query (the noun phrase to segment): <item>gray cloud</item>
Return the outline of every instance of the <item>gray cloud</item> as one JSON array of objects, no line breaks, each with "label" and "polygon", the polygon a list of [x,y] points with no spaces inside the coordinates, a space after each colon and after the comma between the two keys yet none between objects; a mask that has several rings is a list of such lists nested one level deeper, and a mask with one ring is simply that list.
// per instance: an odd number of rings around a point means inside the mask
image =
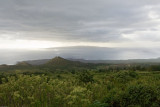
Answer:
[{"label": "gray cloud", "polygon": [[[160,0],[0,0],[0,41],[6,40],[15,41],[16,39],[25,40],[38,40],[64,42],[68,43],[77,42],[87,43],[91,42],[104,43],[117,43],[117,45],[131,43],[132,48],[123,48],[125,47],[113,48],[95,47],[69,47],[61,48],[47,49],[42,51],[38,50],[33,51],[29,50],[16,49],[14,50],[0,49],[1,59],[0,63],[14,63],[19,60],[40,59],[51,58],[58,55],[62,56],[66,58],[73,58],[96,59],[119,59],[146,58],[159,57],[160,50],[159,52],[160,47],[158,44],[160,41]],[[147,45],[152,45],[147,48],[143,48],[143,46],[147,47]],[[141,45],[141,48],[138,47]]]},{"label": "gray cloud", "polygon": [[[154,33],[154,29],[158,29],[157,27],[160,23],[154,19],[151,19],[148,15],[151,11],[158,12],[155,14],[159,15],[159,8],[160,2],[157,0],[129,0],[131,1],[123,0],[80,0],[46,0],[48,1],[40,0],[11,0],[5,0],[0,2],[0,34],[10,34],[12,37],[9,38],[33,39],[53,40],[66,41],[83,41],[106,42],[113,42],[111,41],[121,42],[129,39],[123,37],[122,34],[132,34],[138,31],[144,31],[149,30],[152,32],[151,35]],[[155,18],[159,18],[158,16]],[[19,34],[16,33],[19,32]]]}]

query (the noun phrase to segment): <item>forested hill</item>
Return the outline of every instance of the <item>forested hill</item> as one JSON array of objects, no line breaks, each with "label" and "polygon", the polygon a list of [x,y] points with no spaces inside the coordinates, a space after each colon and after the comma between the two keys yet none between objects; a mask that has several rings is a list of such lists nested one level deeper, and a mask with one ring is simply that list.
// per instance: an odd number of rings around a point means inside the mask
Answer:
[{"label": "forested hill", "polygon": [[75,65],[79,65],[83,63],[76,61],[72,61],[65,59],[61,57],[56,57],[50,60],[46,63],[45,64],[45,65],[49,65],[60,66],[68,66],[73,65],[71,66]]},{"label": "forested hill", "polygon": [[45,63],[37,64],[33,61],[33,64],[32,61],[23,61],[19,62],[15,65],[0,65],[0,71],[3,71],[18,70],[16,69],[21,70],[33,70],[37,69],[35,70],[51,71],[56,71],[58,69],[62,71],[65,70],[69,71],[73,70],[77,69],[75,70],[82,69],[86,69],[95,68],[98,64],[85,63],[77,61],[73,61],[65,59],[61,57],[55,57],[55,58],[48,60],[44,60],[46,61]]}]

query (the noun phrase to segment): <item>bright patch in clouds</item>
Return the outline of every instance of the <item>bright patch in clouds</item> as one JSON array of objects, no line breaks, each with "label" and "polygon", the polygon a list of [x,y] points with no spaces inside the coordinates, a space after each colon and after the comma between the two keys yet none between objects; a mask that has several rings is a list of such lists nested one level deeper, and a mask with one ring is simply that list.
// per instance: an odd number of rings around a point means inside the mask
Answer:
[{"label": "bright patch in clouds", "polygon": [[13,40],[15,41],[11,40],[0,40],[1,44],[0,45],[0,49],[31,49],[29,50],[37,49],[41,49],[53,47],[60,47],[62,44],[58,42],[53,42],[43,41],[29,40]]},{"label": "bright patch in clouds", "polygon": [[[80,46],[87,46],[104,47],[111,47],[109,48],[118,47],[125,48],[128,47],[126,48],[130,47],[128,48],[135,47],[158,47],[160,43],[160,42],[144,41],[136,41],[120,42],[59,42],[49,41],[27,40],[0,40],[1,44],[0,45],[0,49],[20,49],[35,50],[51,48],[63,47]],[[135,36],[130,35],[126,35],[124,34],[123,36],[129,39],[130,39],[134,40],[136,36],[134,35]]]},{"label": "bright patch in clouds", "polygon": [[158,14],[154,11],[150,11],[148,15],[150,17],[148,18],[155,19],[159,18],[159,14]]}]

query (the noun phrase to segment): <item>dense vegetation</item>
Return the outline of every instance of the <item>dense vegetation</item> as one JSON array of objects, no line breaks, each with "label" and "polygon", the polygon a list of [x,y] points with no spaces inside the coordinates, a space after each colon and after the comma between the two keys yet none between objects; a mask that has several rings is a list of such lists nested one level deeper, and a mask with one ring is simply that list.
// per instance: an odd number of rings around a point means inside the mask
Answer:
[{"label": "dense vegetation", "polygon": [[19,107],[23,106],[36,107],[160,107],[160,71],[142,70],[134,70],[129,68],[121,69],[115,69],[109,70],[107,66],[109,65],[99,64],[95,65],[91,64],[86,64],[84,65],[78,62],[74,64],[73,62],[66,63],[64,67],[62,62],[58,62],[58,66],[53,64],[50,61],[49,65],[35,66],[27,65],[25,64],[13,66],[5,66],[1,67],[1,70],[5,70],[0,72],[0,106],[11,106]]}]

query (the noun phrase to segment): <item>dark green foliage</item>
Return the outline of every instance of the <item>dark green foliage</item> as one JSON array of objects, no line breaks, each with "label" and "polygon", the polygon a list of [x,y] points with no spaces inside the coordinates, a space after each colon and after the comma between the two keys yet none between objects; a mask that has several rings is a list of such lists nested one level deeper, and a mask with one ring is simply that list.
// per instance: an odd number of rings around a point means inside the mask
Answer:
[{"label": "dark green foliage", "polygon": [[104,99],[104,103],[108,105],[108,107],[120,107],[120,98],[121,100],[120,95],[121,90],[120,90],[116,88],[115,88],[113,89],[108,93]]},{"label": "dark green foliage", "polygon": [[80,82],[82,82],[86,83],[91,82],[91,83],[94,81],[93,77],[94,76],[87,71],[83,71],[85,72],[81,72],[78,76]]},{"label": "dark green foliage", "polygon": [[57,77],[58,79],[62,78],[61,75],[58,74]]},{"label": "dark green foliage", "polygon": [[130,105],[140,105],[142,107],[148,107],[154,105],[152,104],[156,105],[154,104],[158,105],[157,100],[158,102],[156,91],[157,90],[153,89],[155,88],[148,85],[140,84],[134,84],[136,85],[132,85],[128,86],[126,90],[122,96],[122,105],[126,107]]},{"label": "dark green foliage", "polygon": [[21,74],[28,75],[34,75],[32,74],[37,75],[47,75],[47,73],[45,72],[24,72]]},{"label": "dark green foliage", "polygon": [[14,72],[10,72],[2,73],[0,75],[1,82],[0,87],[0,105],[13,106],[43,106],[66,107],[73,107],[77,106],[84,107],[139,107],[156,107],[160,106],[160,80],[158,75],[160,75],[158,72],[153,73],[147,72],[124,71],[116,72],[98,72],[93,70],[83,71],[75,71],[75,73],[61,72],[61,70],[53,73],[47,73],[45,74],[43,70],[38,72],[35,68],[35,71],[31,71],[21,70],[23,71],[18,70]]},{"label": "dark green foliage", "polygon": [[97,101],[92,102],[94,103],[89,106],[91,107],[109,107],[109,105],[105,103],[100,102],[96,100]]},{"label": "dark green foliage", "polygon": [[6,76],[3,74],[1,74],[0,77],[0,84],[4,83],[2,82],[7,82],[8,80],[7,76]]},{"label": "dark green foliage", "polygon": [[25,64],[24,63],[19,65],[9,66],[4,65],[0,66],[0,83],[0,106],[17,107],[22,107],[20,106],[29,107],[63,107],[160,107],[160,74],[158,65],[153,66],[148,64],[131,64],[133,65],[121,64],[116,65],[110,64],[87,64],[76,62],[69,61],[61,58],[56,58],[44,65],[33,66]]},{"label": "dark green foliage", "polygon": [[120,71],[122,72],[118,72],[111,76],[115,79],[113,80],[118,80],[116,81],[121,82],[125,83],[133,79],[138,77],[138,74],[136,72],[132,71]]},{"label": "dark green foliage", "polygon": [[128,74],[130,77],[135,78],[139,75],[134,71],[129,71]]},{"label": "dark green foliage", "polygon": [[152,65],[148,67],[147,70],[150,71],[160,71],[160,65]]}]

